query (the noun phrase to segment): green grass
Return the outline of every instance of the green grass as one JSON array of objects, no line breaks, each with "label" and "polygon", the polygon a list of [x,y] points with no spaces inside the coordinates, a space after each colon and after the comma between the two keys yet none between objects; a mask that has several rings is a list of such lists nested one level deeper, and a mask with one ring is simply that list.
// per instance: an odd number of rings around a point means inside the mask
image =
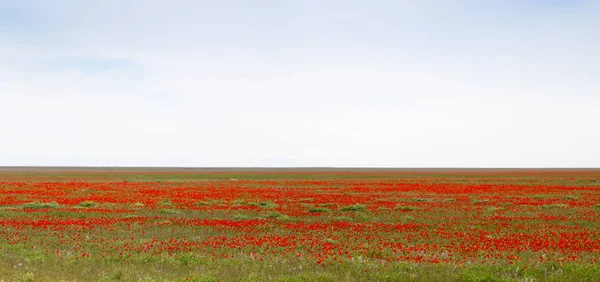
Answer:
[{"label": "green grass", "polygon": [[222,200],[211,200],[207,201],[200,201],[195,204],[198,206],[209,206],[218,205],[222,205],[226,204],[226,202]]},{"label": "green grass", "polygon": [[55,202],[39,203],[41,202],[29,202],[31,203],[26,203],[22,205],[23,208],[28,209],[37,209],[52,208],[56,208],[60,206]]},{"label": "green grass", "polygon": [[158,201],[157,205],[162,206],[171,206],[173,205],[171,201],[167,200],[163,200],[159,202]]},{"label": "green grass", "polygon": [[247,220],[254,219],[257,217],[248,214],[242,213],[238,213],[233,216],[233,218],[237,220]]},{"label": "green grass", "polygon": [[[350,261],[325,268],[318,265],[311,265],[298,261],[275,261],[265,264],[250,257],[225,260],[213,264],[209,257],[183,253],[178,258],[141,256],[126,258],[110,257],[86,260],[58,260],[45,257],[25,263],[8,261],[4,258],[0,258],[0,275],[4,281],[180,281],[328,281],[336,282],[355,281],[508,281],[599,281],[600,265],[589,265],[565,264],[558,266],[553,263],[542,263],[527,267],[520,265],[471,265],[465,266],[438,264],[390,263],[386,264],[354,262]],[[322,242],[337,245],[338,241],[331,239]],[[14,251],[4,252],[10,256],[14,255]]]},{"label": "green grass", "polygon": [[311,213],[324,213],[329,212],[329,209],[320,207],[314,207],[307,210]]},{"label": "green grass", "polygon": [[86,208],[98,206],[96,205],[99,205],[92,201],[85,201],[80,203],[76,206],[82,207],[86,207]]},{"label": "green grass", "polygon": [[488,207],[486,210],[489,212],[495,212],[499,211],[504,210],[506,209],[502,207]]},{"label": "green grass", "polygon": [[503,183],[508,184],[531,185],[593,186],[599,187],[600,170],[585,171],[586,177],[558,177],[562,175],[569,176],[574,173],[569,171],[554,173],[551,179],[544,173],[540,173],[525,175],[518,171],[507,171],[500,174],[491,174],[487,172],[468,171],[462,172],[436,172],[400,171],[396,172],[360,171],[353,172],[333,171],[302,172],[286,171],[275,172],[239,171],[222,171],[188,172],[184,170],[171,172],[167,170],[158,172],[122,169],[118,172],[101,169],[93,172],[78,172],[66,171],[62,172],[42,171],[33,172],[21,171],[0,171],[0,180],[15,180],[68,181],[76,180],[90,182],[122,181],[139,182],[180,182],[213,180],[230,181],[235,178],[241,181],[250,180],[301,180],[305,179],[324,180],[353,179],[395,179],[399,181],[408,183],[426,180],[430,183],[450,183],[491,184]]},{"label": "green grass", "polygon": [[175,209],[162,209],[161,208],[160,213],[169,214],[181,214],[182,212],[182,211]]},{"label": "green grass", "polygon": [[338,245],[340,242],[337,240],[332,239],[330,238],[326,238],[324,241],[331,244],[336,245]]},{"label": "green grass", "polygon": [[407,211],[413,211],[419,208],[412,206],[397,205],[394,209],[394,210]]},{"label": "green grass", "polygon": [[540,206],[540,208],[545,209],[550,209],[563,208],[567,208],[570,206],[567,204],[552,204],[548,205],[544,205]]},{"label": "green grass", "polygon": [[345,211],[361,211],[366,209],[366,205],[360,204],[356,204],[348,206],[342,207],[338,210]]},{"label": "green grass", "polygon": [[260,207],[266,209],[273,209],[278,207],[278,205],[272,202],[248,202],[250,203],[246,203],[246,205],[251,206],[255,206]]},{"label": "green grass", "polygon": [[411,198],[413,199],[409,199],[413,202],[430,202],[431,200],[432,199],[422,198]]},{"label": "green grass", "polygon": [[284,216],[281,213],[277,212],[273,212],[265,216],[265,218],[279,218]]}]

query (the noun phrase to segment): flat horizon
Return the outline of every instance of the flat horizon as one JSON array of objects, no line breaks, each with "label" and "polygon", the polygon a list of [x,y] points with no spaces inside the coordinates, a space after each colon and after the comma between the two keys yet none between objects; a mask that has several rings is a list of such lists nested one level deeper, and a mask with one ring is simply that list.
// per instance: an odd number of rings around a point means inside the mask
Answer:
[{"label": "flat horizon", "polygon": [[289,166],[273,167],[247,167],[241,166],[219,167],[206,167],[162,166],[0,166],[0,171],[91,171],[121,170],[132,171],[188,171],[195,172],[228,171],[331,171],[335,172],[354,171],[369,171],[428,172],[451,171],[460,171],[464,172],[473,171],[572,171],[600,171],[599,167],[581,167],[577,168],[567,167],[325,167],[293,167]]}]

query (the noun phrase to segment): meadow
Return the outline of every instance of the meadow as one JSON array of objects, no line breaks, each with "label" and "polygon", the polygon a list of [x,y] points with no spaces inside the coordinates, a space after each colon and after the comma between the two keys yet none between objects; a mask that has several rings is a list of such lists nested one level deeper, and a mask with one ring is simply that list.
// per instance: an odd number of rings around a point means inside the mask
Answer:
[{"label": "meadow", "polygon": [[483,170],[291,171],[188,171],[182,170],[148,171],[0,170],[0,280],[5,281],[600,281],[600,170]]}]

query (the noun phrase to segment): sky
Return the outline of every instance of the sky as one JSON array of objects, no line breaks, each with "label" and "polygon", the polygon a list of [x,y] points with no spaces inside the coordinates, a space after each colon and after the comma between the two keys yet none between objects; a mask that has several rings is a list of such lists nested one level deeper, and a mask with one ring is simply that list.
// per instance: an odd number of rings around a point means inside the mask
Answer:
[{"label": "sky", "polygon": [[221,1],[187,0],[0,0],[0,166],[105,166],[366,167],[600,167],[600,1],[587,0],[427,0],[417,1],[387,0],[225,0]]}]

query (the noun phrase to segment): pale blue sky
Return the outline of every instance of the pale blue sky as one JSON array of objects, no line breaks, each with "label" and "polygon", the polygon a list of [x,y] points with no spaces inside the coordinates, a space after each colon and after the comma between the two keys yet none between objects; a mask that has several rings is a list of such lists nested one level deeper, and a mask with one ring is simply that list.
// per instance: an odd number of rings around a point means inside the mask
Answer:
[{"label": "pale blue sky", "polygon": [[281,1],[33,0],[0,0],[0,129],[0,165],[263,166],[501,167],[600,167],[600,50],[600,2],[588,0],[390,1],[327,0]]}]

